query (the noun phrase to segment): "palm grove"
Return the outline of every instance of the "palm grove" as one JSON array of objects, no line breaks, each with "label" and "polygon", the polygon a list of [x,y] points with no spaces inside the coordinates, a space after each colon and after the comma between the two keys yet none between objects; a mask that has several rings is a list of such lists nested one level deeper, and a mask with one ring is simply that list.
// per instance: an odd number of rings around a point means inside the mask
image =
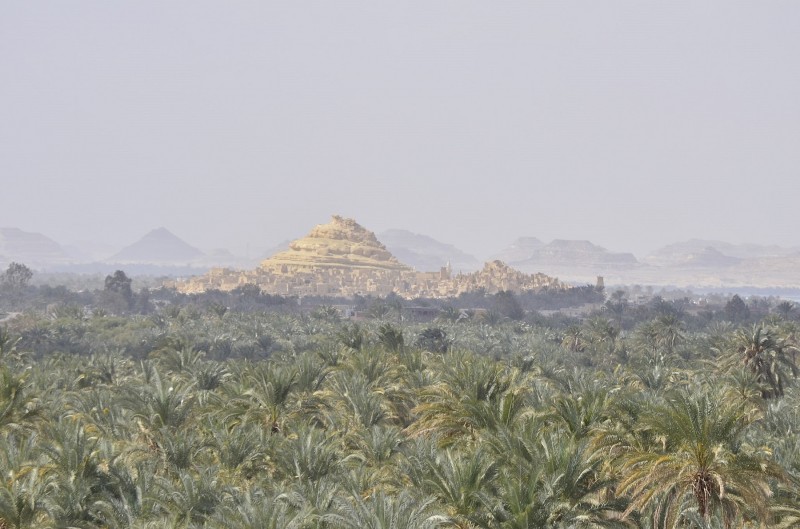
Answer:
[{"label": "palm grove", "polygon": [[634,309],[622,295],[612,295],[604,308],[582,321],[514,309],[514,319],[494,309],[473,314],[444,306],[434,322],[414,323],[403,317],[403,303],[375,300],[366,320],[354,324],[328,305],[309,312],[274,310],[258,304],[236,311],[211,299],[182,299],[138,315],[127,278],[110,276],[94,302],[120,294],[101,309],[64,303],[26,310],[0,327],[0,527],[174,528],[569,528],[573,527],[712,528],[800,527],[800,399],[795,383],[799,324],[792,304],[780,303],[733,323],[730,305],[703,319],[661,299]]}]

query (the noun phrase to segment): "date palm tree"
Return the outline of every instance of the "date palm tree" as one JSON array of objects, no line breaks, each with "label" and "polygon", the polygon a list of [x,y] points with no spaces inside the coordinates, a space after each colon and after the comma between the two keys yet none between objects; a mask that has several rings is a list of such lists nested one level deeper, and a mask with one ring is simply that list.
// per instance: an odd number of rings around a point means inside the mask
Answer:
[{"label": "date palm tree", "polygon": [[295,512],[302,513],[302,529],[316,529],[329,528],[323,520],[325,516],[335,512],[335,504],[342,495],[342,491],[338,482],[331,480],[327,476],[315,481],[295,480],[289,485],[289,489],[276,497],[277,501],[283,502],[291,506]]},{"label": "date palm tree", "polygon": [[729,529],[737,521],[754,519],[764,522],[768,520],[772,480],[784,478],[782,471],[766,454],[744,442],[744,433],[754,418],[743,404],[725,402],[720,394],[692,396],[686,393],[679,393],[670,398],[666,404],[655,407],[642,418],[642,426],[655,434],[656,444],[648,449],[635,448],[626,454],[621,465],[621,478],[616,492],[629,495],[632,501],[626,513],[649,512],[658,527],[671,527],[685,516],[687,501],[705,522],[715,519]]},{"label": "date palm tree", "polygon": [[4,366],[0,366],[0,435],[5,435],[16,430],[32,428],[34,422],[41,413],[38,400],[32,392],[30,382],[28,382],[26,374],[20,375],[15,374],[12,370]]},{"label": "date palm tree", "polygon": [[0,362],[6,362],[17,354],[17,346],[22,338],[12,336],[11,332],[4,327],[0,327]]},{"label": "date palm tree", "polygon": [[775,310],[783,319],[788,320],[792,318],[796,309],[796,304],[790,301],[784,301],[775,306]]},{"label": "date palm tree", "polygon": [[675,314],[666,314],[658,317],[655,321],[655,329],[658,344],[662,347],[668,355],[672,355],[675,351],[677,345],[684,340],[683,325],[680,319]]},{"label": "date palm tree", "polygon": [[798,369],[781,341],[777,339],[771,329],[756,324],[750,331],[740,330],[736,335],[735,341],[736,351],[742,360],[745,366],[753,372],[763,386],[762,393],[762,398],[770,398],[784,396],[785,386],[790,380],[790,373],[794,379],[798,376]]},{"label": "date palm tree", "polygon": [[420,392],[420,404],[413,410],[419,419],[407,429],[412,436],[436,434],[443,446],[448,446],[460,440],[476,440],[484,433],[492,432],[503,426],[508,426],[519,418],[524,406],[527,389],[521,381],[517,371],[482,357],[463,353],[451,353],[444,357],[438,369],[442,370],[441,377],[438,381]]},{"label": "date palm tree", "polygon": [[499,463],[487,453],[480,450],[464,453],[451,450],[439,451],[427,451],[423,450],[416,453],[410,462],[410,478],[415,487],[439,499],[446,508],[447,513],[458,527],[463,528],[485,525],[489,519],[499,471]]},{"label": "date palm tree", "polygon": [[240,424],[257,424],[275,433],[280,432],[283,428],[290,396],[295,389],[298,373],[296,368],[283,362],[277,362],[252,364],[248,362],[238,367],[230,383],[223,387],[225,405],[218,407],[217,411],[222,421],[230,427]]},{"label": "date palm tree", "polygon": [[179,472],[175,480],[164,477],[159,477],[154,485],[155,493],[153,499],[155,511],[164,515],[169,520],[173,527],[192,527],[203,526],[208,519],[217,511],[222,501],[224,491],[220,489],[218,481],[215,477],[215,469],[210,467],[203,469],[199,476],[186,471]]},{"label": "date palm tree", "polygon": [[[336,414],[337,417],[347,422],[354,422],[366,428],[381,424],[386,421],[388,414],[384,407],[381,395],[377,392],[373,391],[367,379],[358,372],[352,374],[341,372],[331,379],[331,392],[325,392],[328,399],[338,401],[341,405],[340,409],[343,413]],[[343,423],[338,426],[348,428]]]},{"label": "date palm tree", "polygon": [[549,412],[544,416],[559,426],[565,428],[575,439],[584,439],[595,425],[608,419],[607,405],[608,397],[608,391],[601,387],[590,387],[582,391],[577,391],[571,394],[561,395],[556,398]]},{"label": "date palm tree", "polygon": [[602,475],[602,461],[590,459],[586,441],[578,441],[563,433],[553,433],[538,440],[530,461],[508,469],[499,483],[500,506],[493,513],[502,528],[515,529],[593,527],[625,527],[631,525],[622,516],[625,506],[625,500],[608,493],[612,480]]},{"label": "date palm tree", "polygon": [[0,484],[0,527],[7,529],[34,529],[43,525],[44,503],[46,483],[41,479],[37,468],[32,468],[23,473],[15,475],[9,480],[3,480]]},{"label": "date palm tree", "polygon": [[180,380],[171,380],[163,378],[157,369],[152,369],[150,383],[141,387],[125,386],[121,401],[124,407],[131,410],[137,420],[141,421],[151,430],[156,430],[162,428],[178,428],[188,420],[195,403],[195,396],[188,385],[182,384]]},{"label": "date palm tree", "polygon": [[276,464],[286,478],[305,481],[317,481],[340,470],[340,465],[342,457],[339,447],[339,439],[334,435],[310,426],[303,426],[298,429],[295,439],[284,439],[283,443],[277,447]]},{"label": "date palm tree", "polygon": [[571,325],[565,330],[560,344],[574,353],[577,352],[582,352],[585,348],[585,342],[586,340],[583,329],[578,325]]},{"label": "date palm tree", "polygon": [[206,527],[222,529],[305,529],[311,520],[311,515],[306,511],[294,509],[288,502],[273,498],[263,491],[258,489],[253,491],[247,490],[240,494],[235,495],[231,504],[222,506],[206,524]]},{"label": "date palm tree", "polygon": [[47,493],[43,501],[45,509],[57,527],[85,527],[98,523],[98,518],[95,511],[95,503],[104,496],[111,486],[111,480],[101,461],[109,455],[107,443],[101,443],[100,439],[88,435],[83,425],[68,418],[64,418],[52,424],[42,447],[45,463],[41,468],[43,476],[47,483]]},{"label": "date palm tree", "polygon": [[145,527],[145,521],[154,519],[164,522],[160,518],[164,513],[160,509],[155,500],[157,493],[159,480],[162,476],[157,476],[157,470],[161,465],[153,460],[141,461],[132,463],[117,457],[109,466],[109,474],[111,478],[112,488],[95,503],[95,514],[100,521],[101,527],[107,527],[111,529],[123,529]]},{"label": "date palm tree", "polygon": [[419,500],[405,490],[398,495],[392,496],[380,492],[366,499],[356,496],[350,499],[340,498],[337,504],[337,513],[325,515],[323,519],[330,527],[346,529],[433,529],[443,526],[449,522],[448,518],[441,514],[434,513],[432,508],[434,501],[431,497]]},{"label": "date palm tree", "polygon": [[610,319],[600,316],[596,316],[584,324],[589,343],[596,354],[603,353],[610,355],[614,352],[620,332],[620,330],[614,326]]},{"label": "date palm tree", "polygon": [[230,430],[221,426],[213,425],[208,429],[213,440],[209,443],[212,448],[217,461],[221,467],[220,471],[226,471],[232,479],[250,479],[267,468],[268,453],[276,443],[276,439],[270,431],[254,424],[238,425]]}]

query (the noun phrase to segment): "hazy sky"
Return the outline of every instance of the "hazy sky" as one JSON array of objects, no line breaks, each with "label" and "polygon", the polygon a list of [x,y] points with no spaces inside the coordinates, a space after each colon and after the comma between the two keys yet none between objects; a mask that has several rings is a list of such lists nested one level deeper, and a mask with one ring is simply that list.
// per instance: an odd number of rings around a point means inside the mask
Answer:
[{"label": "hazy sky", "polygon": [[672,1],[498,2],[436,1],[368,2],[104,1],[37,2],[7,0],[0,3],[0,226],[44,233],[62,243],[88,239],[127,245],[160,225],[200,248],[225,247],[254,255],[281,241],[301,235],[334,213],[353,217],[374,232],[400,227],[429,235],[481,256],[500,249],[517,237],[588,239],[614,250],[642,253],[689,237],[800,245],[797,215],[800,185],[800,1]]}]

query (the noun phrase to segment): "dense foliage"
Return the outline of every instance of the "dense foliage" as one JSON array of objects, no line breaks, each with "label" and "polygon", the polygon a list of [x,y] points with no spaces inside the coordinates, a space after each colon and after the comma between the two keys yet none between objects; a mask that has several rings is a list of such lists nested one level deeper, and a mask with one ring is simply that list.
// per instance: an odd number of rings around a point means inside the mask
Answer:
[{"label": "dense foliage", "polygon": [[[363,321],[349,321],[328,305],[307,313],[239,311],[215,302],[170,304],[143,314],[118,315],[68,304],[24,313],[6,321],[0,331],[0,528],[55,527],[361,528],[800,527],[800,395],[795,384],[799,326],[792,307],[767,307],[758,322],[732,323],[656,299],[633,308],[620,293],[586,319],[546,317],[531,312],[467,311],[444,307],[436,321],[414,324],[403,317],[402,305],[382,304]],[[135,299],[123,277],[103,290]]]}]

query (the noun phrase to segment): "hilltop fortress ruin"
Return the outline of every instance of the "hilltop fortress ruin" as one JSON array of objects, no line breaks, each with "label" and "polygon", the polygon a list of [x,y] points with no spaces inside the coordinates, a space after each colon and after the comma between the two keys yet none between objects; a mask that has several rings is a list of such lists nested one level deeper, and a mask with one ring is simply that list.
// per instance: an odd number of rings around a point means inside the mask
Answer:
[{"label": "hilltop fortress ruin", "polygon": [[254,270],[237,270],[226,268],[215,268],[203,276],[177,281],[173,286],[183,293],[198,293],[213,289],[229,291],[247,284],[257,285],[263,292],[275,295],[352,297],[356,295],[384,296],[393,293],[408,299],[420,297],[437,298],[449,297],[481,289],[490,294],[502,291],[520,292],[548,288],[566,288],[558,279],[540,273],[528,274],[518,271],[499,261],[487,262],[482,270],[472,273],[454,275],[448,264],[438,272],[419,272],[400,262],[379,242],[374,233],[364,228],[352,219],[334,216],[330,223],[317,226],[306,236],[292,242],[288,249],[265,260]]}]

